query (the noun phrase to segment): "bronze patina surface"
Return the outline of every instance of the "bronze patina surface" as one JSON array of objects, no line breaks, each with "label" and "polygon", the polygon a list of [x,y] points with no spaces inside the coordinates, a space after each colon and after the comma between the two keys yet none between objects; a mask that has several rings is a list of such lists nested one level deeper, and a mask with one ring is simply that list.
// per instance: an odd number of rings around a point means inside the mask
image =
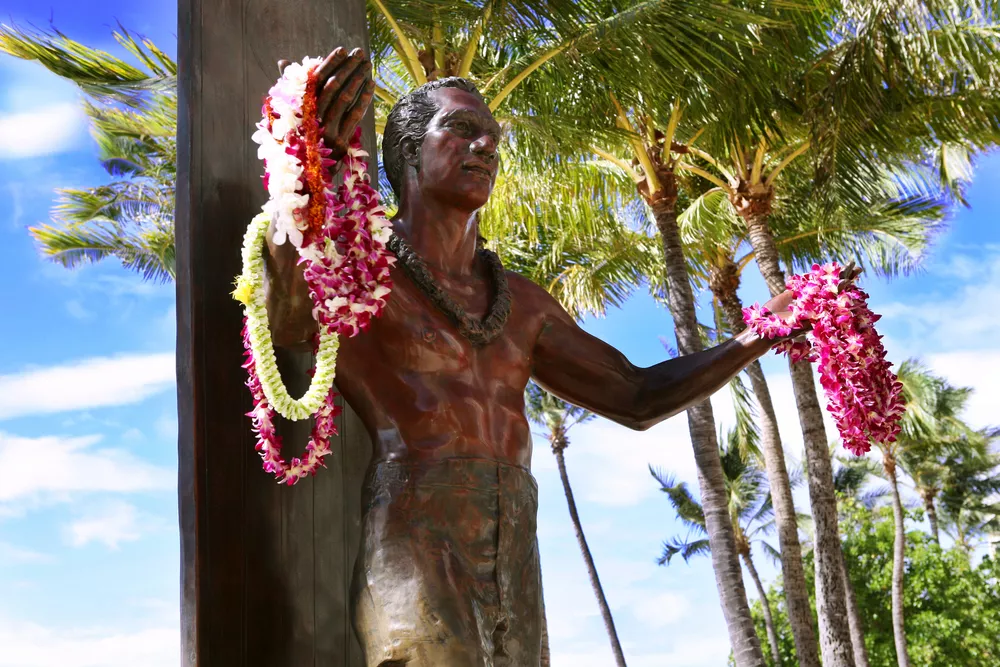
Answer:
[{"label": "bronze patina surface", "polygon": [[486,459],[454,458],[430,463],[382,462],[373,466],[366,487],[362,538],[364,546],[356,565],[353,594],[356,630],[370,664],[483,665],[538,665],[540,641],[540,572],[535,530],[537,488],[529,470]]},{"label": "bronze patina surface", "polygon": [[[614,348],[585,332],[545,290],[515,273],[506,272],[511,308],[505,324],[489,344],[480,344],[463,335],[452,318],[397,266],[392,275],[395,285],[384,313],[364,334],[342,340],[337,365],[337,386],[369,431],[375,447],[366,493],[363,540],[355,571],[355,625],[370,667],[538,666],[540,599],[535,524],[535,488],[529,472],[532,444],[522,396],[529,379],[563,399],[633,429],[645,429],[706,399],[773,344],[746,332],[714,348],[644,368],[636,367]],[[439,289],[474,322],[482,322],[495,302],[496,283],[487,262],[477,253],[477,212],[489,199],[497,175],[501,129],[474,86],[460,79],[442,79],[402,97],[388,117],[383,138],[383,165],[400,202],[393,229],[417,253]],[[339,49],[330,54],[319,76],[323,90],[318,111],[327,123],[329,144],[340,150],[370,99],[370,66],[362,52]],[[293,347],[311,339],[314,330],[310,303],[294,248],[269,244],[268,303],[275,343]],[[784,313],[792,298],[787,291],[765,304],[773,312]]]}]

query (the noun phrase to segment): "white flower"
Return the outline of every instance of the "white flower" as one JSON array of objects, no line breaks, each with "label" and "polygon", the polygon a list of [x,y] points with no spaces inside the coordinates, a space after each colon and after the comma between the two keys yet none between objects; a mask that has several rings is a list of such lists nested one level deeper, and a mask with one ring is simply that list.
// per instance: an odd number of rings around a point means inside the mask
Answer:
[{"label": "white flower", "polygon": [[326,301],[325,304],[330,311],[335,311],[344,306],[348,304],[346,297],[338,296],[333,298]]},{"label": "white flower", "polygon": [[304,246],[300,245],[298,248],[299,255],[312,263],[318,263],[323,260],[323,256],[314,245]]}]

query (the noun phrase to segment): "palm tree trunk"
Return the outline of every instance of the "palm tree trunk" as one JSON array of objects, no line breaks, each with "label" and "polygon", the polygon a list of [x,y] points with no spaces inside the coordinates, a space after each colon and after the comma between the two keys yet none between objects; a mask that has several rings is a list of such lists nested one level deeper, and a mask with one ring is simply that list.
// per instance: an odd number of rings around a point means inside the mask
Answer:
[{"label": "palm tree trunk", "polygon": [[930,526],[932,538],[937,545],[940,546],[939,526],[934,495],[931,491],[925,491],[922,495]]},{"label": "palm tree trunk", "polygon": [[[710,400],[688,408],[687,416],[696,465],[715,577],[737,667],[756,667],[764,665],[763,653],[755,631],[743,582],[734,533],[727,506],[725,484],[715,429],[715,421]],[[652,201],[652,211],[662,240],[668,289],[668,303],[674,321],[679,354],[691,354],[702,349],[697,323],[694,298],[690,283],[676,219],[675,197],[670,196]]]},{"label": "palm tree trunk", "polygon": [[591,584],[598,602],[603,620],[609,637],[618,667],[626,667],[624,655],[618,637],[611,612],[601,585],[595,565],[584,534],[569,481],[564,458],[564,450],[565,444],[553,447],[570,514],[577,540],[586,564]]},{"label": "palm tree trunk", "polygon": [[895,462],[889,453],[884,460],[886,472],[889,478],[892,495],[892,501],[895,529],[893,557],[892,592],[892,613],[893,631],[896,650],[898,667],[910,667],[905,629],[905,622],[903,605],[904,599],[905,536],[904,515],[897,480]]},{"label": "palm tree trunk", "polygon": [[[771,492],[778,535],[787,611],[800,667],[819,667],[819,652],[802,561],[802,556],[791,486],[773,404],[766,379],[759,362],[755,361],[746,369],[760,409],[758,420],[761,433],[761,446]],[[723,312],[735,336],[746,328],[742,315],[742,304],[738,297],[739,274],[736,266],[729,257],[720,280],[713,280],[713,289],[722,307]]]},{"label": "palm tree trunk", "polygon": [[869,661],[864,636],[862,623],[854,587],[850,578],[846,560],[846,555],[841,548],[841,565],[842,577],[845,585],[847,612],[856,667],[869,667]]},{"label": "palm tree trunk", "polygon": [[549,638],[547,626],[547,618],[545,606],[544,589],[540,578],[541,614],[541,637],[540,658],[539,667],[551,667],[551,662]]},{"label": "palm tree trunk", "polygon": [[[842,558],[832,467],[827,444],[821,409],[816,392],[812,370],[808,362],[789,363],[793,388],[802,428],[807,466],[811,509],[816,532],[815,543],[816,592],[822,659],[824,667],[855,667],[846,606],[846,593],[840,566]],[[750,241],[755,253],[757,263],[773,297],[785,290],[785,282],[773,236],[768,226],[768,214],[752,215],[746,217]]]},{"label": "palm tree trunk", "polygon": [[780,667],[781,661],[778,639],[767,595],[749,553],[741,554],[748,571],[757,588],[761,603],[765,621],[766,628],[774,665]]}]

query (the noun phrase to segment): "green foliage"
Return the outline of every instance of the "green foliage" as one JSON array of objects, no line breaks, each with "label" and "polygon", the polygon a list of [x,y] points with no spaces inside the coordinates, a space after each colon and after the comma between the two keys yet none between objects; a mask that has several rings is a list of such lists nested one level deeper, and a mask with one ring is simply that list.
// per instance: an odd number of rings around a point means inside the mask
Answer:
[{"label": "green foliage", "polygon": [[[920,530],[907,533],[908,550],[906,563],[904,603],[910,658],[915,666],[995,667],[1000,661],[1000,560],[987,557],[976,566],[971,565],[967,552],[960,548],[942,549]],[[892,575],[893,521],[890,507],[871,509],[849,499],[842,502],[841,532],[851,580],[855,589],[872,667],[893,667],[897,665],[892,630],[890,591]],[[794,665],[792,636],[784,608],[778,603],[784,598],[780,578],[772,587],[769,597],[781,647],[782,667]],[[805,569],[810,596],[814,595],[813,554],[806,554]],[[758,603],[752,609],[759,632],[764,632],[763,616]],[[919,519],[919,513],[909,513],[911,519]]]},{"label": "green foliage", "polygon": [[[780,665],[776,665],[770,651],[765,652],[765,660],[767,667],[799,667],[795,654],[794,639],[788,619],[784,596],[782,590],[782,580],[780,574],[768,593],[768,600],[778,639]],[[755,599],[751,604],[751,611],[756,631],[760,637],[766,637],[766,629],[762,605],[760,599]],[[810,575],[812,571],[807,569],[807,575],[810,585],[810,595],[811,617],[816,618],[815,602]]]}]

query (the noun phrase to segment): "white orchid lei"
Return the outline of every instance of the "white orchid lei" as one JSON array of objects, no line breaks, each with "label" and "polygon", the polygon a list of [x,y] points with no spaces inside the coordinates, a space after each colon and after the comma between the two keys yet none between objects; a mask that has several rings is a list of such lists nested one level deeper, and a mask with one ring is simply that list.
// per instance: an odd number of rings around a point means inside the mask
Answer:
[{"label": "white orchid lei", "polygon": [[[299,479],[314,474],[330,451],[328,437],[337,434],[335,419],[339,412],[333,389],[339,335],[353,336],[367,328],[372,318],[380,315],[392,286],[388,275],[395,259],[385,247],[392,230],[368,177],[358,128],[346,153],[343,183],[335,187],[332,181],[335,163],[322,139],[323,131],[317,116],[316,73],[320,58],[308,58],[288,66],[269,92],[253,140],[260,145],[257,156],[265,161],[264,183],[271,197],[247,228],[242,252],[243,269],[233,296],[245,306],[243,335],[249,386],[255,405],[250,413],[265,471],[274,473],[280,483],[293,484]],[[299,253],[319,330],[316,365],[309,390],[298,400],[291,398],[278,373],[268,322],[263,285],[263,248],[271,221],[275,227],[273,239],[276,244],[291,243]],[[315,425],[304,456],[287,462],[281,457],[281,440],[274,428],[274,411],[288,419],[301,420],[315,415]]]}]

